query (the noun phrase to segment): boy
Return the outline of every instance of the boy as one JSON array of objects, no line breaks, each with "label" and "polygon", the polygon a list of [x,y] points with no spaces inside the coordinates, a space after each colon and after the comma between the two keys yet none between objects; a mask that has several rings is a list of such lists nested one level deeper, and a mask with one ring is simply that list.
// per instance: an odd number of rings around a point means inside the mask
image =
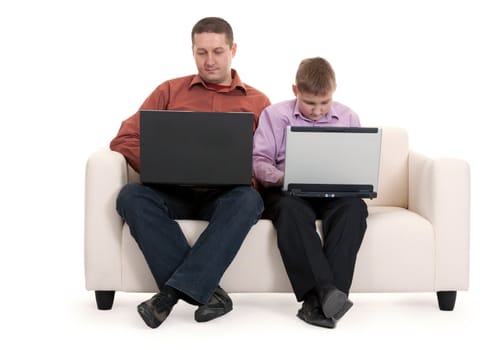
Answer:
[{"label": "boy", "polygon": [[[352,280],[357,253],[360,247],[366,228],[367,208],[365,202],[358,198],[304,198],[291,196],[281,190],[284,177],[285,141],[285,130],[288,125],[318,127],[325,126],[360,127],[358,115],[347,107],[333,100],[332,96],[336,88],[335,74],[330,64],[322,57],[303,59],[299,65],[293,90],[295,99],[274,104],[264,109],[260,117],[260,122],[254,137],[253,162],[253,175],[264,188],[262,195],[265,205],[265,210],[262,217],[272,220],[277,231],[278,246],[289,278],[291,282],[297,301],[303,301],[302,307],[298,312],[297,317],[310,324],[333,329],[337,322],[353,305],[348,296]],[[316,232],[315,220],[322,220],[324,245]],[[333,152],[336,150],[310,150],[316,152]]]}]

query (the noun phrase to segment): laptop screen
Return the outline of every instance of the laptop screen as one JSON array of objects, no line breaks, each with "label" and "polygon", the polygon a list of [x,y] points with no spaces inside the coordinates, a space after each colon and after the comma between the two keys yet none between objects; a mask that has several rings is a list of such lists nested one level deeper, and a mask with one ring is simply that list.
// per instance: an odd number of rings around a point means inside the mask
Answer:
[{"label": "laptop screen", "polygon": [[140,174],[142,183],[157,184],[203,186],[250,185],[252,176],[253,113],[231,112],[199,112],[156,110],[142,110],[140,114],[140,151],[141,161]]},{"label": "laptop screen", "polygon": [[283,189],[297,195],[320,197],[350,196],[367,197],[372,198],[376,196],[380,160],[381,140],[381,128],[317,127],[289,127],[286,131],[286,138],[285,173]]}]

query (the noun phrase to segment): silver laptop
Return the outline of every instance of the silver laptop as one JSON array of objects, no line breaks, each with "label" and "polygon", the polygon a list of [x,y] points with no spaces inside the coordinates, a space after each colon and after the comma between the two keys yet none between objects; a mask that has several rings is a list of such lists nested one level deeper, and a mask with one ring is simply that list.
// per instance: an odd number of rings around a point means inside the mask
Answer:
[{"label": "silver laptop", "polygon": [[285,173],[283,190],[295,196],[314,197],[348,197],[375,198],[377,194],[382,132],[381,128],[354,127],[293,127],[289,126],[286,131],[286,138]]},{"label": "silver laptop", "polygon": [[253,113],[239,112],[200,112],[157,110],[141,110],[140,115],[140,172],[141,182],[149,184],[195,186],[205,187],[247,185],[251,185],[252,169]]}]

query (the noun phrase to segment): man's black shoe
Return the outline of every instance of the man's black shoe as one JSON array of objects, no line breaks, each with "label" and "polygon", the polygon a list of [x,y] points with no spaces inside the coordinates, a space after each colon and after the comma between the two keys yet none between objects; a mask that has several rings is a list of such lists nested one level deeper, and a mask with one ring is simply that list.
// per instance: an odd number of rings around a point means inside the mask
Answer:
[{"label": "man's black shoe", "polygon": [[197,322],[206,322],[212,320],[225,314],[229,312],[233,309],[233,304],[231,299],[227,293],[220,287],[217,288],[207,304],[199,306],[195,312],[194,317]]},{"label": "man's black shoe", "polygon": [[335,328],[337,322],[332,318],[328,318],[324,316],[321,306],[316,296],[312,295],[307,298],[304,302],[301,309],[298,310],[297,316],[302,320],[309,324],[321,327],[328,328]]},{"label": "man's black shoe", "polygon": [[159,293],[155,295],[150,299],[138,305],[137,310],[139,314],[143,320],[149,327],[153,328],[157,328],[168,316],[172,310],[173,306],[177,303],[178,299],[175,294],[172,290],[164,290]]},{"label": "man's black shoe", "polygon": [[330,288],[323,288],[318,291],[319,302],[321,306],[323,313],[326,318],[333,318],[338,320],[352,307],[353,303],[349,300],[347,294],[336,288],[332,287]]}]

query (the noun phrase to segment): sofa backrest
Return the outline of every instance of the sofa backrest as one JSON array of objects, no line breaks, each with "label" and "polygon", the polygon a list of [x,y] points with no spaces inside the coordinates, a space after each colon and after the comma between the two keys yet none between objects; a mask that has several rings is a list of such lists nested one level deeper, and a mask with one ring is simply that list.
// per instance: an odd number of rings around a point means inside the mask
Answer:
[{"label": "sofa backrest", "polygon": [[400,128],[386,127],[382,127],[382,139],[380,168],[378,188],[378,195],[376,199],[366,201],[368,205],[377,206],[394,206],[407,208],[408,198],[408,157],[409,153],[408,140],[408,136],[406,130]]},{"label": "sofa backrest", "polygon": [[[374,206],[394,206],[407,208],[408,196],[408,138],[407,133],[403,128],[383,127],[379,180],[378,187],[378,198],[371,200],[366,199],[366,204]],[[129,182],[139,182],[139,174],[135,172],[132,168],[128,166],[128,176]]]}]

